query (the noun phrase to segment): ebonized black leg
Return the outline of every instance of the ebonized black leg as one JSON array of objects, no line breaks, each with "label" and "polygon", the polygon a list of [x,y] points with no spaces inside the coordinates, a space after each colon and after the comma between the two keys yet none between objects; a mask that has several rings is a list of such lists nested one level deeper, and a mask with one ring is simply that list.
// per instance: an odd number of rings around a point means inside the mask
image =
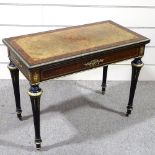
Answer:
[{"label": "ebonized black leg", "polygon": [[141,62],[141,58],[136,58],[131,62],[132,68],[132,72],[131,83],[130,92],[129,99],[128,103],[126,116],[129,116],[130,115],[133,108],[133,101],[135,92],[138,79],[140,71],[143,65],[144,65],[142,61]]},{"label": "ebonized black leg", "polygon": [[102,88],[102,94],[105,94],[106,84],[107,74],[108,66],[103,66],[103,73],[102,86],[101,84]]},{"label": "ebonized black leg", "polygon": [[34,84],[36,85],[31,85],[30,90],[29,88],[28,94],[29,94],[32,106],[33,116],[34,122],[35,136],[35,140],[36,148],[38,151],[41,147],[41,142],[42,142],[40,134],[40,98],[42,93],[42,89],[40,88],[38,84]]},{"label": "ebonized black leg", "polygon": [[8,66],[9,69],[11,74],[12,81],[14,92],[16,106],[17,118],[18,116],[19,120],[22,120],[22,114],[21,116],[22,111],[20,103],[20,96],[19,81],[19,71],[17,67],[10,61],[9,65]]}]

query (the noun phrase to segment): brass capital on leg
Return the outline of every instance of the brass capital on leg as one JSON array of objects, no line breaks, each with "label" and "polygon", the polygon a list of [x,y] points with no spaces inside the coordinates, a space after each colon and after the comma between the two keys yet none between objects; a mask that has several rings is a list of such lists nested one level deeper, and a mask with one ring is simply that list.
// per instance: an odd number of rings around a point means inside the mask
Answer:
[{"label": "brass capital on leg", "polygon": [[10,62],[7,67],[8,67],[9,70],[12,71],[10,70],[14,70],[18,69],[12,62],[11,60]]},{"label": "brass capital on leg", "polygon": [[135,67],[140,67],[140,68],[144,66],[144,64],[141,60],[141,58],[135,58],[131,63],[132,66]]},{"label": "brass capital on leg", "polygon": [[40,88],[38,83],[36,84],[32,84],[31,87],[28,92],[28,95],[34,97],[41,96],[43,92],[44,91]]}]

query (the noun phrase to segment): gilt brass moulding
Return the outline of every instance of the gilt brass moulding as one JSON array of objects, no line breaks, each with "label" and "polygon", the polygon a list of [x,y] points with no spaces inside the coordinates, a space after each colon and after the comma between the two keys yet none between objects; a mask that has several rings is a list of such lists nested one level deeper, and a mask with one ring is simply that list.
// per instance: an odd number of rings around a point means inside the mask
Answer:
[{"label": "gilt brass moulding", "polygon": [[91,61],[84,64],[86,67],[94,67],[99,65],[104,62],[104,59],[93,59],[95,60],[91,60]]}]

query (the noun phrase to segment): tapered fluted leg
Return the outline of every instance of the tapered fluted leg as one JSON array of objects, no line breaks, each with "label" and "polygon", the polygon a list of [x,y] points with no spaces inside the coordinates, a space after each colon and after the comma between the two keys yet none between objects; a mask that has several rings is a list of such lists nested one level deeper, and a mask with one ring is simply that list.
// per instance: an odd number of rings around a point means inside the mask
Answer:
[{"label": "tapered fluted leg", "polygon": [[143,65],[144,65],[142,61],[141,62],[141,58],[136,58],[132,61],[131,66],[132,64],[132,72],[131,83],[130,92],[129,99],[128,103],[126,116],[129,116],[130,115],[133,108],[133,101],[135,92],[138,79],[140,71]]},{"label": "tapered fluted leg", "polygon": [[38,84],[34,85],[31,85],[30,90],[29,88],[28,94],[29,94],[32,106],[33,115],[34,123],[35,135],[35,139],[36,149],[38,149],[38,151],[41,147],[41,142],[42,142],[40,134],[40,98],[42,93],[42,89],[40,88]]},{"label": "tapered fluted leg", "polygon": [[10,61],[9,65],[8,66],[9,69],[11,74],[12,81],[14,92],[16,106],[17,118],[18,116],[19,120],[22,120],[22,114],[21,116],[22,111],[20,103],[20,96],[19,81],[19,71],[17,67]]},{"label": "tapered fluted leg", "polygon": [[102,88],[102,94],[105,94],[106,86],[107,74],[108,66],[103,66],[103,73],[102,86],[101,84]]}]

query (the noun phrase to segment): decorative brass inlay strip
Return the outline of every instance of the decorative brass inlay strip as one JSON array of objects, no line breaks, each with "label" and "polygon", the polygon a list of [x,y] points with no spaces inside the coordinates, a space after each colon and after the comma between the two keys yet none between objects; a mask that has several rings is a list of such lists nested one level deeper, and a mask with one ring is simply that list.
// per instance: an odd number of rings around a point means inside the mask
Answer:
[{"label": "decorative brass inlay strip", "polygon": [[97,66],[101,63],[104,62],[104,59],[93,59],[95,60],[91,60],[91,61],[84,64],[86,67],[93,67]]}]

